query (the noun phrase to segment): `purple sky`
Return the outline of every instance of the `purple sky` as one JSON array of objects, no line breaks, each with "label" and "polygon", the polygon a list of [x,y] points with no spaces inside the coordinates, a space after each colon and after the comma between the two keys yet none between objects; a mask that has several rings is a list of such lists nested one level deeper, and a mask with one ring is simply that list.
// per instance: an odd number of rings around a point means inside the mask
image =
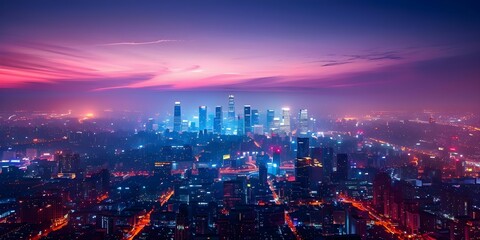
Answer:
[{"label": "purple sky", "polygon": [[149,1],[139,4],[135,1],[20,1],[0,1],[0,111],[18,108],[50,109],[129,108],[146,110],[159,109],[178,99],[190,103],[192,107],[202,104],[225,104],[226,95],[233,92],[247,103],[263,108],[278,104],[313,108],[317,111],[342,109],[346,112],[357,110],[416,110],[425,109],[469,111],[480,111],[480,6],[474,2],[413,2],[356,1],[339,3],[316,1],[243,1],[239,2],[213,1]]}]

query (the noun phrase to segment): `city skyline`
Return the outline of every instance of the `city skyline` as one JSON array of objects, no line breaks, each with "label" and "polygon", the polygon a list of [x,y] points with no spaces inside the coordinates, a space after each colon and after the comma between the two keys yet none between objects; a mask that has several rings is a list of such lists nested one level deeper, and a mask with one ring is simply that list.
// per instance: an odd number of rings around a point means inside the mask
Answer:
[{"label": "city skyline", "polygon": [[[23,109],[31,111],[33,100],[37,109],[57,111],[71,109],[80,111],[127,108],[153,112],[164,111],[172,101],[192,102],[200,97],[205,105],[214,106],[228,94],[235,94],[243,104],[259,103],[259,108],[271,108],[272,103],[326,112],[348,112],[376,110],[398,110],[419,111],[425,109],[440,111],[479,111],[478,103],[480,47],[478,43],[480,17],[475,13],[479,3],[466,1],[461,3],[443,2],[432,4],[409,1],[382,3],[371,1],[360,4],[353,2],[336,3],[320,2],[247,2],[240,3],[224,2],[148,2],[137,4],[127,1],[98,3],[87,1],[68,3],[57,1],[36,2],[32,1],[2,1],[0,31],[0,103],[1,110]],[[301,96],[309,96],[310,101],[300,100]]]}]

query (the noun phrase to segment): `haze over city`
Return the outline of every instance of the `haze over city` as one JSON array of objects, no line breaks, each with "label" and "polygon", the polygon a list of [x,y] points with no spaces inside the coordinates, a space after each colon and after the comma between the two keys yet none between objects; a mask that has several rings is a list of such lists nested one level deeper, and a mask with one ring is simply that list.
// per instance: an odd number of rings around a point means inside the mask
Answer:
[{"label": "haze over city", "polygon": [[[478,44],[480,37],[478,5],[475,1],[458,3],[442,1],[435,4],[411,1],[397,2],[366,1],[340,2],[308,1],[296,3],[288,1],[252,1],[240,2],[204,1],[149,1],[139,4],[133,1],[78,1],[74,2],[54,1],[2,1],[0,12],[0,75],[1,109],[31,109],[33,100],[37,109],[64,111],[71,109],[83,111],[94,106],[97,111],[109,108],[120,110],[124,107],[146,111],[162,111],[165,103],[180,100],[194,108],[198,105],[191,100],[201,97],[206,103],[218,104],[218,100],[232,93],[241,98],[259,102],[261,108],[273,107],[269,103],[280,101],[293,107],[316,107],[315,111],[335,111],[345,113],[349,111],[396,110],[478,111],[480,48]],[[310,96],[306,102],[301,96]]]}]

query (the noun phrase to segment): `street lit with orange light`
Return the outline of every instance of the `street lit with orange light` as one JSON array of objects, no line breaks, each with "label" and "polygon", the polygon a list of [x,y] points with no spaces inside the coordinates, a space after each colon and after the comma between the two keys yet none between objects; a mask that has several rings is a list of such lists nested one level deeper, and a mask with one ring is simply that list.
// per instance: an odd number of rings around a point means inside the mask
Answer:
[{"label": "street lit with orange light", "polygon": [[395,235],[400,238],[405,236],[404,232],[403,232],[395,227],[394,223],[391,222],[391,220],[376,213],[376,211],[372,208],[359,201],[357,201],[344,195],[340,194],[338,198],[341,202],[353,204],[351,205],[361,211],[368,212],[369,215],[372,219],[376,225],[378,225],[382,226],[385,230],[394,235]]},{"label": "street lit with orange light", "polygon": [[[296,228],[290,216],[288,211],[285,211],[284,214],[285,221],[292,232],[295,236],[297,240],[301,240],[301,238],[297,232]],[[281,200],[277,194],[272,180],[268,180],[269,189],[271,190],[273,199],[277,205],[281,205],[283,204]]]},{"label": "street lit with orange light", "polygon": [[38,240],[43,238],[44,237],[48,236],[48,234],[52,232],[57,231],[68,225],[68,214],[61,218],[55,219],[53,223],[51,224],[50,228],[45,229],[45,231],[42,231],[41,234],[39,234],[31,238],[31,240]]}]

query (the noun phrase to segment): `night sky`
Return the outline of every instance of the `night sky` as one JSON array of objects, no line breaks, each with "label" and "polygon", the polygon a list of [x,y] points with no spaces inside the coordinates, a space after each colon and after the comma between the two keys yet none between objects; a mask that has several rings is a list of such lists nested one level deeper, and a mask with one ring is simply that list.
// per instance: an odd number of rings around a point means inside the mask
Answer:
[{"label": "night sky", "polygon": [[99,111],[106,108],[119,109],[128,108],[153,112],[173,108],[173,101],[179,100],[192,109],[199,105],[226,105],[228,93],[235,93],[239,104],[251,104],[260,108],[290,106],[294,108],[307,107],[315,112],[352,112],[378,110],[399,110],[480,111],[480,5],[477,1],[235,1],[126,1],[0,1],[0,111],[17,109]]}]

